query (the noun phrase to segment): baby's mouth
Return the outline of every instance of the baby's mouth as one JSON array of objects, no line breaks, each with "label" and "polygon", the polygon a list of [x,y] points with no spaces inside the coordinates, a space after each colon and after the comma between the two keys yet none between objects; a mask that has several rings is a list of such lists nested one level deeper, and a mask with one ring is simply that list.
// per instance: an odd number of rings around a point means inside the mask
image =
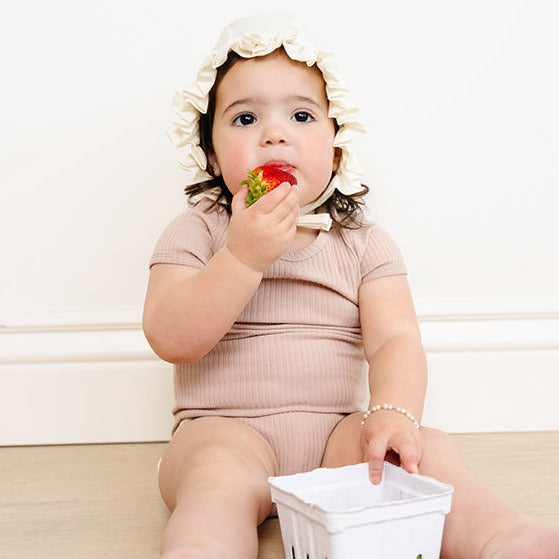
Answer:
[{"label": "baby's mouth", "polygon": [[267,166],[276,167],[286,172],[293,174],[295,167],[287,161],[279,159],[272,159],[268,161],[266,161],[263,165],[263,166]]}]

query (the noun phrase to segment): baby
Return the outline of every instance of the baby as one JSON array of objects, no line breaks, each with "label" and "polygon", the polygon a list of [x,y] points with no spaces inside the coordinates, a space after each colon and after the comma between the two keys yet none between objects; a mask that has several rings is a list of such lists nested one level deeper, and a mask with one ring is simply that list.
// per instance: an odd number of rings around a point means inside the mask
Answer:
[{"label": "baby", "polygon": [[[559,530],[538,526],[483,484],[464,465],[451,439],[443,433],[420,425],[427,382],[426,360],[401,255],[392,238],[378,225],[366,221],[362,209],[366,192],[352,148],[352,138],[361,130],[354,108],[348,101],[330,54],[313,45],[293,18],[272,13],[238,20],[224,30],[215,49],[203,63],[194,85],[177,95],[178,120],[171,136],[184,153],[182,165],[191,174],[190,207],[166,228],[153,254],[144,314],[144,333],[158,355],[175,365],[175,426],[160,467],[160,492],[172,513],[162,540],[161,556],[166,559],[256,559],[258,550],[257,526],[274,512],[267,478],[272,476],[368,461],[371,483],[380,483],[383,460],[388,460],[411,472],[429,475],[455,486],[452,510],[446,520],[441,552],[443,558],[559,559]],[[247,206],[248,171],[264,165],[294,176]]]}]

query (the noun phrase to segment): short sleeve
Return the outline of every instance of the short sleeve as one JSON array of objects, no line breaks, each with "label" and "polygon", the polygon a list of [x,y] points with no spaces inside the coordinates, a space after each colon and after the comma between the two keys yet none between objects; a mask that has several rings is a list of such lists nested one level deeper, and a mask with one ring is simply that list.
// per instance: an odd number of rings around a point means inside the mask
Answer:
[{"label": "short sleeve", "polygon": [[382,277],[392,275],[407,274],[407,270],[401,252],[393,239],[386,231],[376,224],[370,226],[365,239],[365,244],[361,261],[361,274],[363,283]]},{"label": "short sleeve", "polygon": [[179,264],[201,269],[221,247],[224,243],[224,239],[227,226],[227,217],[221,215],[219,209],[206,211],[202,208],[195,206],[178,215],[165,229],[157,242],[149,263],[150,267],[156,264]]}]

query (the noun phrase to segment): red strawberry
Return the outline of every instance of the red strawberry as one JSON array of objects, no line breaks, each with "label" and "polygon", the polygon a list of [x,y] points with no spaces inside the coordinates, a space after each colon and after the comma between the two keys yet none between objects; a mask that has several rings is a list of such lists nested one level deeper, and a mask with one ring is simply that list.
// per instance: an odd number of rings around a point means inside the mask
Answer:
[{"label": "red strawberry", "polygon": [[248,173],[248,180],[242,181],[241,185],[248,184],[248,194],[245,200],[247,206],[251,205],[263,195],[272,190],[284,182],[288,182],[292,185],[298,184],[296,178],[290,173],[276,166],[269,166],[266,165],[257,167]]}]

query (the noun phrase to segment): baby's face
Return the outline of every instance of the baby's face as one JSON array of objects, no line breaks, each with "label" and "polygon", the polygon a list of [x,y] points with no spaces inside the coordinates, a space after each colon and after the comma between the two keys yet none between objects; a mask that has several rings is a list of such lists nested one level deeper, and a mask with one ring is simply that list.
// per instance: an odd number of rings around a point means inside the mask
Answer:
[{"label": "baby's face", "polygon": [[333,120],[328,117],[328,105],[323,78],[318,69],[292,60],[281,50],[264,57],[244,59],[234,64],[219,84],[216,91],[216,104],[212,134],[215,156],[212,161],[216,170],[220,172],[229,190],[234,194],[239,190],[241,181],[245,180],[249,169],[266,164],[276,165],[295,175],[301,205],[313,201],[323,192],[329,182],[334,168],[335,152],[333,145],[335,129]]}]

